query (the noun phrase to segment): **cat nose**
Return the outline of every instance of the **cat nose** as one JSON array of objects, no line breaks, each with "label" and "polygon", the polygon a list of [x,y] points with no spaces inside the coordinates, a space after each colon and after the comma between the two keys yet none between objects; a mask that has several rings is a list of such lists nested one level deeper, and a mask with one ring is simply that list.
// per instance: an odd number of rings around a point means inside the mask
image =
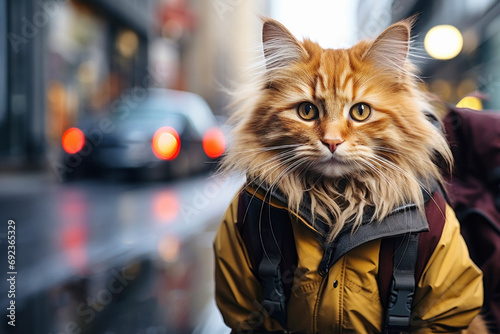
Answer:
[{"label": "cat nose", "polygon": [[334,153],[339,145],[343,143],[345,141],[338,138],[334,138],[336,139],[322,139],[321,141],[324,145],[328,147],[331,153]]}]

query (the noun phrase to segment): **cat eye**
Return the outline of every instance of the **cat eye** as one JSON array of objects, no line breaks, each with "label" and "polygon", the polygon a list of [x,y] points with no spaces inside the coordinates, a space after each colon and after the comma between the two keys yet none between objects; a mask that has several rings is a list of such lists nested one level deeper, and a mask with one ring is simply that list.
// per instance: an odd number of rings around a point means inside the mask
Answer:
[{"label": "cat eye", "polygon": [[371,113],[371,109],[369,105],[365,103],[358,103],[354,105],[353,105],[350,110],[350,117],[354,120],[360,122],[364,121],[369,117]]},{"label": "cat eye", "polygon": [[297,112],[299,116],[303,119],[307,121],[311,121],[316,119],[319,117],[319,113],[318,108],[313,104],[308,102],[304,102],[300,104],[299,104],[297,108]]}]

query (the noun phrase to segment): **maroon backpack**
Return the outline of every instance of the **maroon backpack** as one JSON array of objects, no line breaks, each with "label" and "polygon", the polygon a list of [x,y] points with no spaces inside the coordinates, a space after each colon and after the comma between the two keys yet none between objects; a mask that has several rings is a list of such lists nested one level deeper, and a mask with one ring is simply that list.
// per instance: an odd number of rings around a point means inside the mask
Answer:
[{"label": "maroon backpack", "polygon": [[453,208],[461,225],[461,232],[468,246],[471,257],[484,273],[484,302],[482,313],[491,327],[492,332],[500,333],[500,113],[489,111],[477,111],[466,109],[450,108],[444,122],[446,135],[454,157],[455,163],[453,173],[448,179],[447,190],[450,204]]}]

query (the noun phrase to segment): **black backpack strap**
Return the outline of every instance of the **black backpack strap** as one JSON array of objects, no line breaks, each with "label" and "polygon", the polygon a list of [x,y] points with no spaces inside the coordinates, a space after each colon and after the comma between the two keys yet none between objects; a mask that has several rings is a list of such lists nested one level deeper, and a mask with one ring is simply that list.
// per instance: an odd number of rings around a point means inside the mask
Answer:
[{"label": "black backpack strap", "polygon": [[410,328],[410,324],[411,308],[416,285],[415,278],[415,271],[418,252],[418,242],[419,234],[410,233],[397,237],[395,241],[395,252],[393,266],[393,275],[389,298],[389,304],[387,309],[384,330],[384,334],[389,334],[405,332],[409,332]]},{"label": "black backpack strap", "polygon": [[[238,220],[242,224],[240,227],[244,241],[249,251],[254,268],[254,273],[262,286],[262,297],[261,304],[270,316],[279,322],[286,331],[286,300],[287,294],[283,282],[282,272],[284,268],[291,271],[293,267],[287,268],[292,262],[296,262],[293,255],[286,254],[286,250],[282,251],[283,247],[287,248],[290,241],[294,244],[288,212],[273,207],[264,200],[259,199],[255,195],[244,192],[240,197],[238,213]],[[288,241],[283,239],[292,237]]]},{"label": "black backpack strap", "polygon": [[280,265],[281,259],[281,254],[280,250],[283,237],[283,222],[274,220],[269,216],[262,219],[261,223],[263,254],[260,264],[258,266],[258,274],[261,280],[263,296],[262,305],[271,316],[281,324],[283,328],[286,328],[286,313],[285,296],[282,281]]}]

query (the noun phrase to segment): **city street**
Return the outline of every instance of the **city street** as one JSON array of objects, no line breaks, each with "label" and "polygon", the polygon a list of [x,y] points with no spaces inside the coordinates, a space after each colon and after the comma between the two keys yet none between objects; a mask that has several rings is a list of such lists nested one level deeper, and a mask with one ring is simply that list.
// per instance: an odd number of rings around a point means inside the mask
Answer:
[{"label": "city street", "polygon": [[[406,203],[422,203],[418,181],[431,185],[445,177],[448,201],[456,212],[472,260],[483,270],[484,303],[481,312],[493,332],[500,333],[499,242],[478,227],[477,218],[498,232],[498,221],[490,222],[499,207],[500,141],[498,126],[488,118],[500,114],[500,0],[411,0],[355,1],[225,0],[195,1],[179,0],[0,0],[0,334],[230,334],[215,301],[215,271],[213,242],[226,209],[249,177],[269,181],[283,176],[306,181],[299,188],[288,182],[279,185],[289,206],[311,211],[311,222],[328,217],[331,238],[316,261],[316,241],[289,228],[274,229],[271,220],[289,222],[286,216],[275,219],[270,209],[267,219],[282,258],[270,256],[264,239],[254,239],[254,230],[263,235],[262,220],[249,217],[242,237],[229,231],[223,245],[246,244],[245,260],[217,246],[219,304],[233,306],[224,316],[231,327],[276,330],[276,320],[289,332],[323,332],[322,327],[344,331],[371,332],[391,315],[376,303],[394,295],[378,287],[389,287],[391,262],[382,261],[385,251],[373,262],[360,248],[343,247],[342,230],[356,224],[373,211],[375,220],[392,221],[392,209]],[[426,303],[407,303],[408,327],[423,326],[463,329],[479,306],[480,286],[467,283],[477,305],[448,289],[439,299],[446,305],[428,317],[417,308]],[[454,244],[441,219],[449,210],[437,205],[441,215],[426,213],[425,219],[439,217],[439,228],[419,240],[431,258],[420,256],[415,273],[424,273],[413,295],[428,297],[447,284],[434,259]],[[453,269],[480,282],[464,248]],[[221,163],[240,175],[222,175],[214,172]],[[316,274],[328,271],[334,284],[319,282]],[[285,282],[291,271],[296,279],[306,272],[308,281]],[[362,307],[365,296],[375,303],[373,312]],[[353,267],[346,271],[344,258],[353,259]],[[437,282],[426,272],[436,267]],[[337,276],[337,267],[352,274]],[[461,315],[456,324],[452,314]]]},{"label": "city street", "polygon": [[[7,298],[8,285],[6,279],[2,279],[1,307],[4,313],[11,300],[15,300],[15,315],[16,333],[208,333],[227,332],[213,301],[213,278],[212,241],[221,216],[242,182],[238,179],[206,176],[161,183],[125,183],[114,180],[93,179],[68,183],[60,183],[45,173],[20,175],[4,175],[0,180],[0,211],[2,215],[1,245],[2,253],[7,259],[7,224],[9,220],[15,224],[15,269],[10,271],[5,260],[2,276],[15,271],[15,298]],[[14,329],[3,320],[2,327]]]}]

